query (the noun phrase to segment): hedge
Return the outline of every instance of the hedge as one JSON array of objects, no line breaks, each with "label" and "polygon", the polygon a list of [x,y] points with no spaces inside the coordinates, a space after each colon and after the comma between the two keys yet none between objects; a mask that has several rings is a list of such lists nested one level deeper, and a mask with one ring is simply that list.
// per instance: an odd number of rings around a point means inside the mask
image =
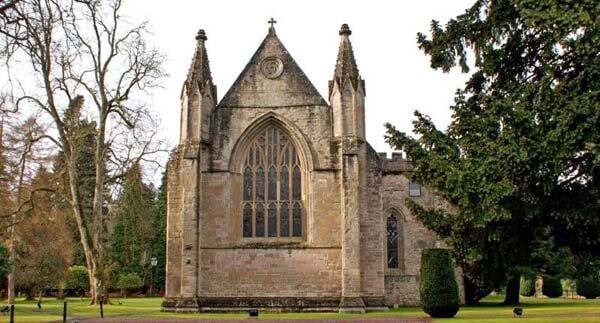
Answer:
[{"label": "hedge", "polygon": [[455,279],[453,264],[448,250],[439,248],[424,249],[421,257],[420,280],[420,295],[421,305],[425,313],[435,318],[445,318],[454,317],[459,309],[459,292],[458,285]]},{"label": "hedge", "polygon": [[528,277],[522,276],[520,280],[520,295],[530,297],[535,295],[535,278],[533,277]]},{"label": "hedge", "polygon": [[576,290],[577,294],[586,298],[587,299],[594,299],[600,296],[600,275],[596,275],[592,276],[582,277],[576,280]]},{"label": "hedge", "polygon": [[561,283],[560,278],[556,276],[546,276],[543,278],[543,282],[542,291],[544,295],[550,298],[556,298],[562,296],[563,292],[563,289]]}]

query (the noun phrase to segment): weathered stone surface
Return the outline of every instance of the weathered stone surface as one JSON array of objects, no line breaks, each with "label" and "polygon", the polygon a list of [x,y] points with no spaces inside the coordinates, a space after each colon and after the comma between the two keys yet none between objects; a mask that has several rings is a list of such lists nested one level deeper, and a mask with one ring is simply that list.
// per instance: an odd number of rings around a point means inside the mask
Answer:
[{"label": "weathered stone surface", "polygon": [[[434,234],[417,221],[405,206],[408,190],[410,162],[395,154],[389,159],[375,152],[365,140],[364,123],[364,82],[360,77],[349,40],[350,30],[345,26],[340,33],[342,37],[335,75],[331,82],[330,105],[323,100],[272,30],[220,104],[215,104],[216,88],[212,83],[205,46],[206,34],[200,34],[190,72],[182,92],[181,142],[171,156],[168,168],[167,281],[163,309],[167,311],[239,311],[249,307],[256,307],[277,311],[327,311],[360,312],[384,309],[395,304],[413,305],[418,303],[418,277],[420,253],[423,248],[439,245]],[[286,135],[295,147],[302,172],[302,233],[301,237],[243,238],[243,171],[249,145],[269,127],[274,127]],[[387,269],[386,220],[391,211],[398,216],[402,239],[400,268]],[[444,204],[425,188],[423,194],[415,199],[427,205]]]}]

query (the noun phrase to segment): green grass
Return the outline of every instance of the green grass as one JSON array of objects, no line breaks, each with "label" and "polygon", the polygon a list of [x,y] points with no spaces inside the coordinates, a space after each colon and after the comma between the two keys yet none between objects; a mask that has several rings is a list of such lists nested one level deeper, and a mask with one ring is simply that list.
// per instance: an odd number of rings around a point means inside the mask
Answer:
[{"label": "green grass", "polygon": [[[594,300],[581,300],[534,298],[522,298],[522,306],[524,310],[524,316],[517,322],[600,322],[600,299]],[[161,298],[133,298],[119,299],[113,298],[114,305],[106,305],[104,309],[105,317],[166,318],[211,319],[246,319],[248,315],[243,313],[229,314],[214,314],[208,313],[194,314],[166,313],[160,311]],[[500,304],[502,300],[499,296],[487,297],[480,305],[462,307],[455,318],[434,320],[434,322],[515,322],[512,312],[512,306],[504,306]],[[364,314],[308,313],[261,314],[261,318],[280,319],[346,319],[370,317],[427,317],[419,307],[404,307],[384,312],[375,312]],[[17,301],[15,317],[16,322],[29,322],[60,321],[62,317],[62,301],[47,297],[42,304],[42,309],[38,310],[35,301],[25,301],[21,299]],[[82,301],[78,298],[68,298],[69,319],[80,317],[99,317],[99,306],[89,306],[86,298]],[[8,322],[8,316],[0,316],[0,322]],[[120,300],[123,305],[117,305]]]}]

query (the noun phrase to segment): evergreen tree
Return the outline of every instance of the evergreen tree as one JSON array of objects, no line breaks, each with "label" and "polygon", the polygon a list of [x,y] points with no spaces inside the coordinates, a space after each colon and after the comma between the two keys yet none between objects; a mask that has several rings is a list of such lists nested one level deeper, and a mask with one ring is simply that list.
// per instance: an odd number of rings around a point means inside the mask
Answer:
[{"label": "evergreen tree", "polygon": [[114,227],[112,235],[112,255],[113,261],[117,266],[118,273],[123,274],[135,273],[141,277],[146,282],[149,280],[150,260],[152,256],[152,244],[155,236],[154,225],[154,212],[153,208],[155,201],[155,194],[153,190],[143,182],[142,173],[139,165],[134,165],[127,173],[123,187],[123,190],[119,199],[114,222]]},{"label": "evergreen tree", "polygon": [[[76,142],[77,151],[75,153],[79,171],[79,181],[77,186],[82,208],[82,212],[89,223],[93,223],[93,199],[96,167],[94,161],[94,153],[96,141],[95,135],[96,123],[89,121],[81,117],[81,104],[71,104],[64,113],[64,119],[69,123],[69,127],[77,135]],[[79,242],[76,247],[73,262],[77,265],[86,265],[85,255],[82,246]],[[64,154],[61,150],[57,156],[54,166],[55,172],[60,171],[65,169],[65,161]],[[67,224],[72,232],[76,241],[80,240],[79,232],[77,226],[73,217],[69,217]],[[67,196],[69,187],[67,173],[64,174],[64,184],[61,188]],[[61,206],[65,211],[70,208],[66,201]]]},{"label": "evergreen tree", "polygon": [[568,247],[574,254],[595,257],[600,253],[600,167],[593,162],[598,158],[595,144],[600,142],[600,8],[596,0],[479,0],[463,14],[450,20],[444,28],[436,21],[432,21],[430,38],[420,33],[417,38],[419,46],[430,58],[432,68],[448,71],[458,65],[467,73],[469,68],[467,51],[472,51],[476,69],[465,86],[456,93],[451,123],[446,131],[438,130],[428,116],[415,112],[414,131],[418,136],[412,137],[387,124],[387,140],[394,148],[406,151],[414,166],[414,180],[431,187],[457,208],[453,215],[443,210],[426,209],[409,201],[410,208],[423,222],[446,240],[467,276],[467,301],[476,301],[504,280],[508,280],[506,303],[518,303],[520,268],[532,266],[531,255],[539,240],[554,239],[554,249]]},{"label": "evergreen tree", "polygon": [[167,193],[168,179],[166,171],[163,175],[161,185],[158,192],[154,214],[154,220],[155,236],[153,244],[153,251],[152,256],[157,258],[157,265],[154,269],[153,286],[157,286],[159,290],[164,290],[165,286],[166,270],[166,227],[167,205]]}]

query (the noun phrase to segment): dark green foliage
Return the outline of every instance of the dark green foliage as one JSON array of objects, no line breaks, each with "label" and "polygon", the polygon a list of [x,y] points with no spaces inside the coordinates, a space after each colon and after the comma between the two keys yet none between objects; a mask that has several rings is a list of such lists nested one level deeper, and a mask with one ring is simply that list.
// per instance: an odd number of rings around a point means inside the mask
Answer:
[{"label": "dark green foliage", "polygon": [[[78,95],[64,113],[64,120],[68,122],[74,136],[78,136],[74,140],[74,145],[76,149],[74,156],[77,161],[79,175],[78,190],[78,197],[81,202],[82,209],[82,213],[88,223],[94,223],[93,213],[92,215],[96,167],[94,162],[95,158],[96,134],[96,123],[89,121],[81,117],[81,110],[83,107],[83,98]],[[73,233],[74,239],[78,242],[75,246],[75,251],[73,263],[79,265],[85,265],[86,263],[84,252],[80,240],[79,231],[73,217],[69,217],[68,226]],[[64,171],[63,185],[62,189],[67,197],[69,193],[68,175],[65,169],[65,159],[64,154],[61,150],[57,155],[54,167],[56,172]],[[65,200],[60,207],[67,212],[72,212],[70,205]]]},{"label": "dark green foliage", "polygon": [[154,212],[154,220],[155,236],[152,247],[153,251],[152,255],[157,258],[157,266],[153,269],[154,271],[153,285],[160,290],[165,289],[166,263],[166,226],[167,204],[167,188],[168,180],[166,171],[163,175],[161,184],[156,201],[156,204]]},{"label": "dark green foliage", "polygon": [[150,262],[152,255],[152,244],[154,237],[154,214],[155,194],[153,190],[143,182],[142,175],[140,167],[136,165],[129,170],[126,177],[122,193],[118,201],[118,208],[115,216],[114,229],[112,236],[112,257],[118,273],[135,273],[149,284],[150,270]]},{"label": "dark green foliage", "polygon": [[421,305],[425,313],[435,318],[445,318],[455,316],[459,309],[459,294],[458,285],[455,279],[453,266],[449,251],[446,249],[433,248],[435,249],[427,249],[423,250],[421,258],[420,281],[420,293]]},{"label": "dark green foliage", "polygon": [[[415,112],[414,137],[387,124],[387,141],[393,148],[405,151],[412,160],[414,168],[413,179],[432,188],[441,196],[455,206],[453,214],[437,209],[427,209],[412,201],[407,202],[411,210],[426,226],[439,234],[446,242],[471,283],[470,295],[477,297],[519,272],[519,268],[544,266],[530,256],[540,247],[558,252],[565,246],[576,257],[585,254],[598,257],[600,253],[600,168],[597,154],[600,141],[600,36],[600,7],[595,0],[492,0],[477,2],[463,14],[451,20],[444,26],[432,21],[430,37],[420,33],[417,40],[420,48],[430,57],[431,67],[447,71],[458,65],[464,72],[468,71],[467,52],[473,52],[475,71],[463,89],[457,91],[452,109],[452,121],[445,131],[438,129],[428,116]],[[542,246],[538,242],[550,240],[553,244]],[[510,299],[518,299],[518,287],[514,292]]]},{"label": "dark green foliage", "polygon": [[131,292],[140,289],[144,284],[140,276],[135,273],[129,273],[127,274],[120,274],[117,280],[116,287],[122,290],[126,295]]},{"label": "dark green foliage", "polygon": [[68,271],[67,278],[65,284],[65,289],[70,291],[78,295],[83,295],[89,288],[89,278],[88,269],[84,266],[76,265],[69,268]]},{"label": "dark green foliage", "polygon": [[527,277],[523,276],[521,277],[520,286],[520,295],[530,297],[535,295],[535,277]]},{"label": "dark green foliage", "polygon": [[543,278],[542,293],[546,296],[552,298],[557,298],[563,295],[563,290],[560,278],[557,276],[544,276]]},{"label": "dark green foliage", "polygon": [[10,270],[12,265],[10,261],[10,257],[7,249],[2,245],[0,245],[0,279],[4,280],[5,276],[6,277]]},{"label": "dark green foliage", "polygon": [[592,276],[587,276],[578,278],[576,282],[576,290],[577,294],[586,298],[587,299],[594,299],[600,296],[600,273]]}]

